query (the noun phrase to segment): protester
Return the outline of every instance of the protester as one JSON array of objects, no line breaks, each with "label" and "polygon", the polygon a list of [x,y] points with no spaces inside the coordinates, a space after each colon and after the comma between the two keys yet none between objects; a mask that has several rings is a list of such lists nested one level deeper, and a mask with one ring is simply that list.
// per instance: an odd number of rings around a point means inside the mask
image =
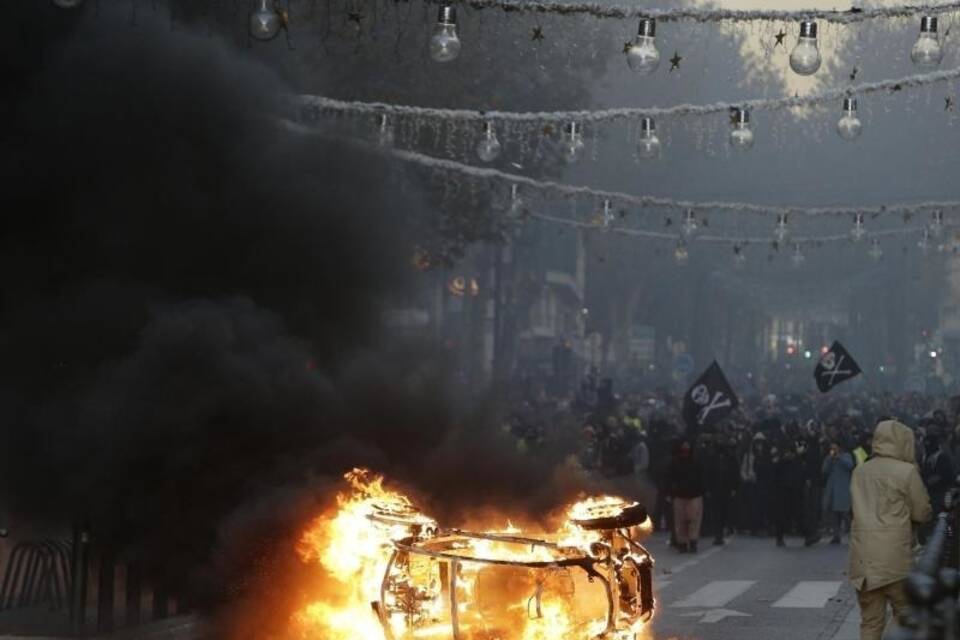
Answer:
[{"label": "protester", "polygon": [[823,459],[821,472],[825,480],[823,495],[823,510],[828,516],[828,524],[831,528],[831,544],[840,544],[845,523],[850,511],[850,487],[851,477],[855,464],[852,454],[843,451],[839,443],[833,442],[830,446],[828,455]]},{"label": "protester", "polygon": [[892,419],[880,423],[874,432],[872,458],[855,468],[852,475],[851,498],[853,513],[850,550],[849,577],[856,589],[861,613],[860,640],[880,640],[886,624],[886,608],[890,605],[896,618],[903,618],[908,603],[903,583],[912,565],[912,524],[928,522],[932,514],[929,497],[915,464],[914,436],[908,427]]},{"label": "protester", "polygon": [[710,515],[711,529],[714,536],[713,545],[718,546],[725,544],[724,540],[733,502],[739,485],[740,471],[736,450],[737,444],[735,439],[730,438],[724,439],[717,439],[715,448],[706,466],[706,481],[705,498],[709,505],[706,509]]},{"label": "protester", "polygon": [[703,512],[704,474],[701,465],[695,458],[691,444],[688,440],[682,440],[676,450],[668,473],[671,498],[673,502],[674,520],[677,548],[681,552],[697,553]]}]

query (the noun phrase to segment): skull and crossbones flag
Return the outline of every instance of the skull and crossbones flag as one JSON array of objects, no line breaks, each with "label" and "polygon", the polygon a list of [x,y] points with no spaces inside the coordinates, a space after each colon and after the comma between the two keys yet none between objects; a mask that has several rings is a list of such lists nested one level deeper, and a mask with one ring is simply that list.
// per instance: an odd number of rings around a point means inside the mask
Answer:
[{"label": "skull and crossbones flag", "polygon": [[739,406],[739,401],[717,362],[715,360],[707,369],[693,384],[684,396],[683,411],[683,416],[688,428],[693,431],[712,426],[723,419]]},{"label": "skull and crossbones flag", "polygon": [[814,375],[819,392],[825,393],[829,391],[835,386],[860,374],[861,370],[859,366],[849,353],[839,342],[835,341],[827,352],[822,355],[815,369]]}]

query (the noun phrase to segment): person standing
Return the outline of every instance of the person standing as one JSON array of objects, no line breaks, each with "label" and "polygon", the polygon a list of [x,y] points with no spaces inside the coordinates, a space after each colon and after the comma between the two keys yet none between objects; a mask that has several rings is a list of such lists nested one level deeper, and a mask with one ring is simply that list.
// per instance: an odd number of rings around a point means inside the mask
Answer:
[{"label": "person standing", "polygon": [[725,441],[716,442],[716,448],[709,465],[705,465],[707,477],[706,496],[712,512],[712,529],[714,536],[713,546],[721,546],[725,544],[724,538],[731,513],[731,509],[739,484],[740,464],[737,458],[737,445],[736,440],[728,437]]},{"label": "person standing", "polygon": [[829,525],[832,530],[831,544],[840,544],[843,531],[844,524],[851,508],[850,486],[852,474],[855,464],[852,454],[843,452],[841,446],[836,442],[832,442],[828,454],[823,460],[821,469],[825,484],[823,494],[823,509],[829,518]]},{"label": "person standing", "polygon": [[853,514],[850,545],[849,576],[857,592],[861,615],[860,640],[880,640],[887,622],[886,609],[889,602],[895,617],[901,618],[908,604],[904,583],[912,562],[913,525],[927,522],[932,516],[930,500],[916,465],[914,436],[909,428],[893,419],[878,423],[873,436],[871,457],[852,471],[851,498]]},{"label": "person standing", "polygon": [[688,440],[683,440],[678,447],[669,471],[669,479],[670,493],[673,500],[674,524],[678,551],[683,552],[697,553],[703,513],[703,502],[704,486],[703,469],[694,456],[692,446]]}]

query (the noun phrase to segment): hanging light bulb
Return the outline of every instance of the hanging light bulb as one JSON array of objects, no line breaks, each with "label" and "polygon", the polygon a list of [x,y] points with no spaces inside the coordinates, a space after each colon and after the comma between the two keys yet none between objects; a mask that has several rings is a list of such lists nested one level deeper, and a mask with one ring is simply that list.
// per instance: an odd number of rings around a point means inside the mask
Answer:
[{"label": "hanging light bulb", "polygon": [[686,241],[680,240],[676,246],[674,252],[674,259],[679,266],[685,266],[689,260],[689,253]]},{"label": "hanging light bulb", "polygon": [[924,253],[927,253],[929,250],[931,245],[930,240],[930,233],[929,229],[925,228],[922,231],[921,236],[917,243],[918,248]]},{"label": "hanging light bulb", "polygon": [[922,69],[932,69],[939,65],[943,57],[943,50],[938,38],[938,18],[933,16],[922,16],[919,36],[911,51],[911,59],[914,65]]},{"label": "hanging light bulb", "polygon": [[787,222],[787,214],[777,215],[777,222],[774,231],[774,239],[780,244],[784,243],[789,235],[789,230]]},{"label": "hanging light bulb", "polygon": [[743,246],[739,244],[735,244],[733,249],[734,255],[734,265],[737,267],[742,267],[746,263],[747,259]]},{"label": "hanging light bulb", "polygon": [[748,150],[753,146],[754,140],[754,136],[750,126],[750,115],[748,109],[735,109],[732,114],[732,128],[730,134],[730,143],[735,149],[742,150]]},{"label": "hanging light bulb", "polygon": [[283,19],[280,13],[274,5],[273,0],[258,0],[256,8],[250,15],[250,32],[251,36],[258,40],[265,41],[270,40],[277,36],[283,25]]},{"label": "hanging light bulb", "polygon": [[853,140],[860,136],[862,129],[862,124],[860,120],[857,116],[858,106],[857,98],[846,97],[843,101],[842,115],[837,124],[837,132],[840,137],[845,140]]},{"label": "hanging light bulb", "polygon": [[682,233],[688,238],[694,235],[698,228],[698,223],[692,210],[687,210],[684,219],[682,226]]},{"label": "hanging light bulb", "polygon": [[582,152],[585,146],[582,136],[580,124],[576,122],[570,122],[565,125],[564,130],[564,141],[562,149],[564,157],[568,163],[573,163],[578,159]]},{"label": "hanging light bulb", "polygon": [[813,21],[802,21],[800,25],[800,35],[797,43],[790,55],[790,65],[794,72],[800,75],[812,75],[818,70],[821,64],[821,56],[818,48],[817,23]]},{"label": "hanging light bulb", "polygon": [[525,204],[523,199],[519,191],[519,185],[515,184],[511,184],[509,201],[507,209],[508,216],[512,218],[518,218],[523,212]]},{"label": "hanging light bulb", "polygon": [[869,257],[873,260],[878,261],[882,258],[883,252],[878,238],[873,238],[871,242],[871,246],[868,252]]},{"label": "hanging light bulb", "polygon": [[485,122],[481,139],[476,148],[477,154],[481,161],[486,162],[491,162],[499,156],[501,151],[501,145],[496,135],[492,122]]},{"label": "hanging light bulb", "polygon": [[627,63],[631,70],[641,75],[648,75],[652,73],[658,68],[660,61],[660,53],[656,46],[655,36],[656,28],[655,20],[651,18],[642,18],[639,24],[638,34],[627,51]]},{"label": "hanging light bulb", "polygon": [[381,114],[379,117],[379,123],[377,139],[380,146],[387,147],[393,146],[394,142],[394,130],[390,123],[389,117],[385,114]]},{"label": "hanging light bulb", "polygon": [[806,258],[802,252],[801,247],[799,243],[794,243],[794,251],[791,256],[791,260],[792,264],[795,268],[800,268],[805,262]]},{"label": "hanging light bulb", "polygon": [[935,211],[932,215],[932,220],[929,229],[932,236],[938,238],[942,236],[944,230],[943,215],[943,211]]},{"label": "hanging light bulb", "polygon": [[867,232],[864,223],[864,218],[863,214],[856,214],[854,218],[854,225],[850,232],[851,239],[855,242],[860,242],[865,236]]},{"label": "hanging light bulb", "polygon": [[71,9],[75,8],[79,6],[83,3],[83,0],[53,0],[53,4],[57,7],[63,9]]},{"label": "hanging light bulb", "polygon": [[661,144],[656,132],[655,122],[652,118],[644,117],[641,121],[641,134],[638,146],[638,151],[641,157],[646,158],[654,158],[659,156],[661,148]]},{"label": "hanging light bulb", "polygon": [[603,230],[606,231],[610,229],[615,221],[615,216],[612,207],[611,201],[604,198],[600,212],[596,216],[595,224]]},{"label": "hanging light bulb", "polygon": [[460,52],[461,44],[457,31],[457,19],[455,7],[448,5],[442,5],[439,10],[438,20],[434,28],[429,47],[431,57],[434,61],[443,63],[455,60]]}]

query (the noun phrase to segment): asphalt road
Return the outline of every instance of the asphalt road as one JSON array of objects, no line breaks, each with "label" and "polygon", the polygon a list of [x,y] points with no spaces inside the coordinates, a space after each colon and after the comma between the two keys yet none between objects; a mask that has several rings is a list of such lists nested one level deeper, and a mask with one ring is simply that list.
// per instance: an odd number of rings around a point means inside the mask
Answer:
[{"label": "asphalt road", "polygon": [[679,554],[668,547],[663,534],[658,534],[647,545],[656,558],[656,584],[658,610],[653,625],[653,639],[663,640],[857,640],[858,611],[854,592],[846,577],[847,546],[822,543],[804,549],[801,539],[789,539],[787,548],[777,548],[771,538],[734,537],[723,547],[712,547],[709,539],[701,541],[700,554]]}]

